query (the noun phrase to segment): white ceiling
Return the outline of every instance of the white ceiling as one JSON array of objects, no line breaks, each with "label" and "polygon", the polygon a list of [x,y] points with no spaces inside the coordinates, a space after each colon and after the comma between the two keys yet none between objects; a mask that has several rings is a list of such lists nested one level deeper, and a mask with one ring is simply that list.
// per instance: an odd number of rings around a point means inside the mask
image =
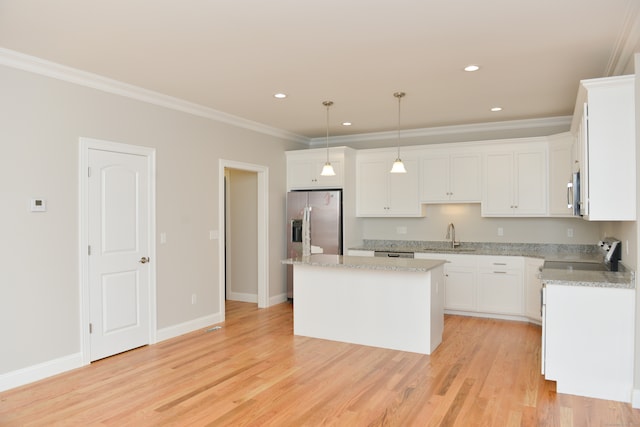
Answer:
[{"label": "white ceiling", "polygon": [[[392,93],[401,90],[408,94],[402,101],[402,128],[409,129],[565,116],[573,112],[579,80],[632,72],[632,54],[640,48],[640,0],[184,0],[0,0],[0,47],[6,48],[152,90],[309,138],[325,135],[325,100],[335,101],[331,111],[331,136],[395,130],[397,123],[397,102]],[[463,72],[462,68],[471,63],[482,66],[476,73]],[[290,95],[283,101],[272,97],[278,91]],[[493,106],[504,107],[498,114],[488,111]],[[341,121],[353,121],[352,127],[340,126]]]}]

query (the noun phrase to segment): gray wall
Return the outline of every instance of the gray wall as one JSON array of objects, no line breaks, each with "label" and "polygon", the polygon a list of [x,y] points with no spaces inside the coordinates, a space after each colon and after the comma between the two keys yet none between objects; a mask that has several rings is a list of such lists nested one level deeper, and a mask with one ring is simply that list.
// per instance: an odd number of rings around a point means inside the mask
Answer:
[{"label": "gray wall", "polygon": [[[284,252],[284,228],[285,150],[299,148],[297,144],[207,119],[11,68],[0,66],[0,275],[0,374],[80,352],[78,231],[79,217],[78,194],[79,136],[156,148],[157,158],[157,231],[166,233],[168,243],[157,246],[157,325],[160,329],[215,314],[219,306],[218,255],[217,241],[209,240],[209,231],[218,229],[218,158],[267,166],[269,170],[269,218],[270,242],[269,279],[271,296],[285,292],[284,270],[280,263]],[[42,197],[48,201],[48,213],[29,213],[27,204],[32,197]],[[198,304],[191,305],[192,293],[198,294]]]}]

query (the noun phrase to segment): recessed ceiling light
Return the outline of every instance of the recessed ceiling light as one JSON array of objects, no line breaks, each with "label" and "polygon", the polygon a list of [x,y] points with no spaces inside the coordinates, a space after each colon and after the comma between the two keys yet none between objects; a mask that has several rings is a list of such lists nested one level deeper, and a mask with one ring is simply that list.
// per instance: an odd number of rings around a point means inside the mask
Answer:
[{"label": "recessed ceiling light", "polygon": [[478,65],[474,65],[472,64],[465,67],[464,68],[465,71],[471,72],[479,70],[480,67]]},{"label": "recessed ceiling light", "polygon": [[502,107],[492,107],[490,110],[490,111],[495,112],[497,112],[502,111]]},{"label": "recessed ceiling light", "polygon": [[287,97],[288,96],[284,93],[277,93],[273,95],[275,98],[279,99],[283,99]]},{"label": "recessed ceiling light", "polygon": [[350,126],[353,124],[350,122],[343,122],[342,125],[345,126]]}]

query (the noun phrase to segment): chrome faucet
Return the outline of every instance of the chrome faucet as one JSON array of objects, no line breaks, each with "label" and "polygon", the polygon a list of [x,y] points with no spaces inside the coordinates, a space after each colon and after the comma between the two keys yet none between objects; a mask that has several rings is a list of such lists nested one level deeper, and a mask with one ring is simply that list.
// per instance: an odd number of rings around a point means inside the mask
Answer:
[{"label": "chrome faucet", "polygon": [[449,223],[447,229],[446,237],[445,238],[451,241],[451,248],[455,248],[455,247],[460,245],[460,243],[455,241],[455,227],[453,223]]}]

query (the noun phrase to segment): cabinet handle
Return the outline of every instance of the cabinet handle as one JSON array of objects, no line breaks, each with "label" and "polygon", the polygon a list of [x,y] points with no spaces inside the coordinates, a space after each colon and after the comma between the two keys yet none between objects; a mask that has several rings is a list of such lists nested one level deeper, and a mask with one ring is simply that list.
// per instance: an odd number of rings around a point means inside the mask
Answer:
[{"label": "cabinet handle", "polygon": [[506,263],[498,263],[494,262],[493,265],[501,265],[505,266],[508,264]]},{"label": "cabinet handle", "polygon": [[508,272],[504,271],[493,271],[494,274],[505,274]]}]

